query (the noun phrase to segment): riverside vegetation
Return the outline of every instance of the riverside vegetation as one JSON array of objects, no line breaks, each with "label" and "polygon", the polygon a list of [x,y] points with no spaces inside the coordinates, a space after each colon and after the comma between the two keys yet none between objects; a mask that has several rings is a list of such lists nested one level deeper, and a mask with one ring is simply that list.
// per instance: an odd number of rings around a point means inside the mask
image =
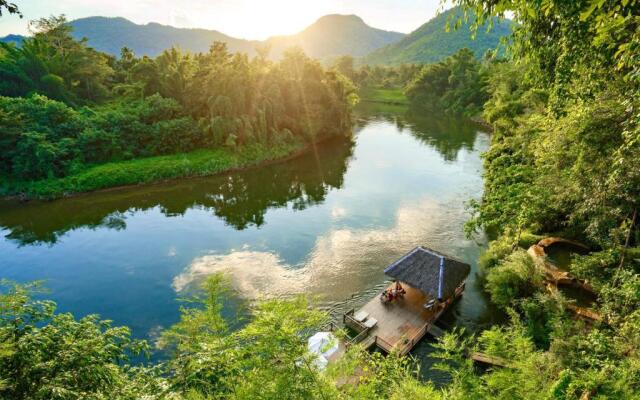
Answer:
[{"label": "riverside vegetation", "polygon": [[[125,47],[119,60],[89,48],[84,41],[74,40],[63,16],[35,21],[34,36],[24,40],[20,47],[3,43],[0,52],[0,157],[1,190],[4,195],[22,193],[28,196],[49,197],[125,184],[132,184],[174,177],[208,174],[285,156],[327,137],[348,133],[351,127],[350,112],[356,98],[351,83],[338,73],[326,70],[299,50],[291,49],[278,64],[267,60],[268,48],[261,48],[257,57],[250,59],[244,54],[230,54],[224,43],[214,43],[207,54],[184,54],[174,47],[155,58],[138,58]],[[142,160],[150,156],[174,156]]]},{"label": "riverside vegetation", "polygon": [[[640,1],[454,0],[477,18],[477,23],[509,13],[517,21],[507,59],[487,57],[478,62],[461,54],[440,64],[423,67],[411,84],[414,102],[471,113],[478,111],[494,128],[491,147],[485,156],[485,191],[481,201],[469,204],[473,215],[467,226],[469,236],[483,228],[495,238],[480,260],[490,298],[511,316],[508,324],[492,327],[471,338],[458,331],[445,336],[437,345],[442,363],[437,367],[449,373],[450,383],[438,388],[417,379],[416,367],[410,359],[369,354],[355,347],[338,363],[323,374],[311,368],[305,337],[326,318],[303,299],[266,301],[250,307],[245,326],[231,333],[220,315],[225,284],[220,276],[209,278],[199,298],[183,307],[181,321],[163,334],[159,344],[171,355],[167,361],[151,366],[129,366],[126,355],[148,349],[148,344],[131,340],[127,328],[116,328],[94,316],[78,320],[67,314],[54,314],[54,304],[28,296],[37,287],[7,284],[0,300],[0,335],[3,343],[0,354],[1,394],[7,398],[171,398],[194,399],[219,398],[302,398],[583,399],[635,399],[640,391],[640,258],[637,208],[640,192]],[[589,280],[598,298],[592,306],[605,317],[600,323],[578,320],[566,309],[570,301],[558,292],[547,292],[542,276],[524,250],[543,234],[555,233],[587,243],[593,251],[588,255],[574,256],[569,268],[576,277]],[[466,355],[475,349],[505,359],[509,367],[477,371]],[[438,84],[427,77],[439,77]],[[471,82],[468,88],[458,82]]]}]

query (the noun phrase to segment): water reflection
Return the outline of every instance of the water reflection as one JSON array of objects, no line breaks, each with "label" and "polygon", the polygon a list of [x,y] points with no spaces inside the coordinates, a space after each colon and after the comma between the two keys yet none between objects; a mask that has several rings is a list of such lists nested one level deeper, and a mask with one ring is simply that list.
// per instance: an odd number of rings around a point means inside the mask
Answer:
[{"label": "water reflection", "polygon": [[265,296],[269,297],[304,293],[318,295],[331,294],[331,299],[351,297],[356,288],[361,288],[384,279],[381,267],[399,257],[409,249],[425,243],[458,254],[463,254],[468,243],[446,227],[453,222],[457,224],[465,218],[462,208],[450,208],[427,197],[419,201],[406,203],[397,210],[394,223],[390,228],[356,229],[345,227],[336,227],[317,237],[308,257],[299,265],[291,265],[285,262],[280,255],[273,251],[258,251],[247,245],[224,254],[211,254],[196,258],[186,269],[173,280],[173,286],[176,291],[182,291],[210,274],[221,272],[229,274],[238,292],[250,298]]},{"label": "water reflection", "polygon": [[[445,120],[409,112],[406,108],[364,105],[359,109],[353,138],[332,140],[318,147],[317,152],[286,162],[220,176],[100,192],[47,203],[0,202],[0,269],[2,277],[23,281],[45,279],[61,309],[80,316],[96,312],[118,324],[129,325],[137,337],[147,337],[178,319],[178,297],[210,273],[227,271],[241,294],[249,298],[305,293],[322,295],[324,307],[338,312],[368,299],[386,282],[382,268],[412,247],[423,244],[460,257],[474,266],[481,247],[464,238],[462,227],[467,218],[463,202],[481,195],[482,177],[480,152],[487,147],[489,138],[460,120]],[[493,315],[472,274],[464,297],[447,316],[457,324],[476,326],[490,320]]]},{"label": "water reflection", "polygon": [[[8,231],[5,237],[22,245],[47,243],[52,244],[68,231],[82,227],[93,228],[103,227],[118,230],[127,229],[127,215],[159,206],[163,214],[170,216],[180,216],[193,207],[201,207],[211,211],[235,229],[241,230],[251,226],[263,226],[265,213],[267,209],[289,206],[295,210],[301,210],[322,202],[331,188],[342,188],[345,171],[353,152],[353,141],[343,138],[336,138],[317,147],[317,151],[287,162],[214,177],[183,180],[171,183],[113,190],[73,197],[52,202],[32,202],[24,205],[14,201],[0,202],[0,225]],[[477,134],[475,125],[458,118],[435,118],[403,107],[368,103],[360,106],[356,123],[356,133],[372,123],[389,122],[396,126],[399,132],[406,132],[438,151],[446,161],[455,162],[462,148],[473,152]],[[336,216],[345,210],[335,209]]]},{"label": "water reflection", "polygon": [[456,162],[458,154],[462,149],[473,150],[479,126],[468,120],[455,116],[441,115],[436,118],[431,114],[426,113],[422,110],[409,108],[403,106],[374,103],[365,103],[359,107],[362,116],[358,121],[358,126],[365,126],[376,120],[382,119],[395,125],[400,132],[408,131],[418,139],[437,150],[446,161]]},{"label": "water reflection", "polygon": [[353,150],[353,141],[349,138],[337,138],[317,146],[316,151],[290,161],[214,177],[183,180],[169,183],[135,188],[126,188],[83,195],[51,202],[33,202],[26,204],[11,202],[0,203],[0,226],[9,230],[7,238],[22,245],[45,243],[54,244],[65,232],[82,227],[96,228],[101,227],[119,230],[126,229],[128,215],[160,206],[162,213],[167,216],[180,216],[190,209],[198,207],[209,210],[235,229],[239,230],[264,224],[264,216],[267,209],[289,206],[296,210],[302,210],[310,206],[321,203],[330,189],[341,187],[348,162]]}]

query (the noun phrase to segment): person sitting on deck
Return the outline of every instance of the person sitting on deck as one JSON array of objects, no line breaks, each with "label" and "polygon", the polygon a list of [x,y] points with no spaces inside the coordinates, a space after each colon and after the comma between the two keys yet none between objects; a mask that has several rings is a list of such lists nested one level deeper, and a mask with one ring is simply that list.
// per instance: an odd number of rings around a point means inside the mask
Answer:
[{"label": "person sitting on deck", "polygon": [[403,297],[406,293],[406,290],[402,286],[399,281],[395,281],[395,288],[391,289],[387,289],[383,291],[380,298],[383,303],[387,303]]},{"label": "person sitting on deck", "polygon": [[400,281],[395,281],[395,287],[392,291],[395,297],[401,298],[402,297],[406,294],[406,290],[404,289],[400,283]]}]

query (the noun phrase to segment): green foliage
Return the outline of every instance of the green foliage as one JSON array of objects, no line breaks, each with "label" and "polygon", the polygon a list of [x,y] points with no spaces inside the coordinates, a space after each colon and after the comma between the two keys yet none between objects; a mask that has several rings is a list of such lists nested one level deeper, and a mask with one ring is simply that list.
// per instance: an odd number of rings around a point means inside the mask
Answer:
[{"label": "green foliage", "polygon": [[531,296],[542,284],[542,275],[525,250],[517,250],[506,257],[502,263],[491,270],[486,279],[486,288],[490,295],[492,302],[502,307],[508,307],[514,299]]},{"label": "green foliage", "polygon": [[403,93],[402,89],[388,89],[370,88],[367,88],[360,90],[359,95],[362,101],[371,102],[390,104],[404,105],[409,104],[407,97]]},{"label": "green foliage", "polygon": [[84,103],[102,99],[107,95],[106,80],[113,71],[107,64],[107,57],[86,46],[85,41],[76,41],[71,38],[71,29],[66,23],[66,19],[62,16],[39,20],[34,22],[35,33],[33,37],[22,41],[20,48],[10,44],[0,43],[5,53],[0,59],[0,95],[15,96],[25,96],[34,92],[42,93],[51,98],[72,103]]},{"label": "green foliage", "polygon": [[[297,150],[301,145],[348,133],[351,126],[351,108],[357,98],[353,84],[339,72],[326,70],[299,50],[288,51],[279,63],[273,63],[260,56],[252,60],[243,54],[229,54],[226,44],[215,42],[206,54],[186,54],[175,48],[164,51],[156,59],[136,58],[130,49],[124,48],[118,61],[88,48],[85,41],[75,41],[63,16],[37,20],[35,37],[26,39],[20,49],[4,43],[0,57],[0,96],[0,125],[3,134],[0,140],[0,176],[13,183],[5,184],[4,192],[22,187],[46,196],[105,187],[116,184],[148,182],[152,176],[163,178],[198,175],[222,169],[199,162],[177,167],[162,166],[162,170],[135,172],[128,170],[109,176],[98,176],[99,172],[110,172],[114,166],[101,169],[93,165],[133,159],[190,152],[199,149],[229,149],[245,154],[254,152],[241,150],[245,146],[262,147],[256,159],[243,162],[215,160],[211,162],[233,166],[258,162],[274,155],[284,155],[282,149]],[[96,182],[87,182],[87,175]]]},{"label": "green foliage", "polygon": [[553,398],[635,398],[638,391],[638,331],[639,281],[637,212],[640,186],[638,163],[633,160],[640,159],[639,94],[636,65],[628,63],[638,55],[638,3],[633,1],[503,1],[462,0],[454,2],[475,15],[479,24],[496,17],[513,16],[518,22],[513,36],[512,61],[492,64],[487,78],[489,98],[484,107],[484,118],[494,126],[491,146],[485,155],[485,191],[481,202],[471,204],[475,214],[467,226],[468,232],[484,228],[506,237],[521,231],[520,244],[528,245],[538,237],[524,238],[523,233],[563,232],[564,236],[588,242],[596,251],[587,255],[573,257],[569,268],[573,276],[587,281],[596,291],[597,299],[591,307],[604,316],[605,323],[584,324],[568,317],[567,307],[572,301],[557,293],[545,295],[535,290],[537,278],[530,276],[522,250],[509,255],[503,240],[491,244],[481,263],[488,266],[487,289],[500,305],[514,307],[522,319],[524,331],[537,348],[547,350],[548,358],[539,360],[538,365],[542,371],[555,364],[549,380],[541,384]]},{"label": "green foliage", "polygon": [[469,49],[463,48],[455,54],[438,63],[424,66],[407,87],[406,94],[412,104],[432,110],[443,110],[451,113],[473,115],[477,114],[488,97],[485,86],[486,72],[480,63]]},{"label": "green foliage", "polygon": [[[512,25],[511,21],[501,21],[495,18],[485,25],[478,29],[473,38],[471,29],[473,21],[461,24],[454,30],[450,23],[451,19],[457,18],[463,14],[462,8],[455,7],[443,12],[397,42],[381,48],[363,58],[362,63],[373,65],[379,64],[396,65],[403,63],[437,63],[452,55],[461,49],[468,48],[478,57],[482,56],[489,50],[493,50],[499,47],[501,43],[511,32]],[[489,25],[493,26],[492,30],[487,30]]]},{"label": "green foliage", "polygon": [[37,283],[23,286],[3,281],[0,296],[0,336],[2,345],[0,355],[0,375],[3,379],[0,393],[3,398],[20,399],[78,399],[135,398],[135,389],[129,386],[133,376],[142,370],[131,369],[125,365],[129,354],[136,354],[146,350],[146,343],[131,340],[129,329],[125,327],[113,327],[110,321],[104,321],[92,314],[77,321],[70,313],[55,314],[55,303],[48,301],[32,300],[31,296],[41,288]]},{"label": "green foliage", "polygon": [[[470,204],[474,214],[466,232],[485,228],[498,236],[480,260],[492,301],[511,313],[511,323],[482,332],[477,338],[447,334],[439,344],[440,369],[450,374],[451,382],[440,389],[418,381],[416,366],[406,358],[368,354],[355,346],[325,374],[315,370],[305,339],[326,320],[326,315],[313,309],[307,299],[269,300],[250,308],[250,317],[244,326],[232,332],[220,314],[229,284],[217,276],[206,282],[202,294],[183,307],[181,321],[163,335],[161,342],[172,356],[154,369],[126,367],[126,355],[146,347],[130,339],[129,332],[90,315],[78,321],[68,314],[55,314],[52,302],[30,300],[28,287],[9,285],[0,298],[0,391],[9,398],[270,398],[398,398],[414,397],[523,399],[636,398],[640,388],[640,265],[637,211],[640,194],[640,100],[638,84],[638,1],[457,0],[456,22],[481,28],[510,12],[518,21],[513,38],[512,61],[478,60],[466,49],[442,62],[424,67],[406,91],[415,103],[474,115],[485,100],[483,117],[494,126],[491,146],[485,156],[485,190],[482,201]],[[399,87],[412,68],[353,70],[352,60],[340,59],[334,71],[327,71],[298,50],[288,52],[280,63],[228,53],[225,45],[215,44],[207,54],[187,55],[173,49],[154,59],[138,59],[125,50],[121,60],[108,59],[69,39],[69,31],[56,19],[39,21],[39,32],[20,49],[3,45],[0,57],[0,92],[12,96],[43,94],[21,99],[0,98],[0,167],[3,174],[24,179],[49,178],[33,183],[17,183],[10,191],[57,193],[215,171],[247,164],[299,148],[300,143],[343,132],[349,126],[354,87],[339,71],[351,76],[362,87]],[[599,296],[593,306],[605,318],[586,324],[568,317],[568,300],[558,293],[544,294],[543,275],[523,248],[539,240],[538,234],[558,231],[589,242],[597,251],[572,259],[571,272],[591,285]],[[58,49],[94,60],[101,72],[76,86],[70,84],[88,70],[71,68]],[[475,349],[504,360],[505,366],[478,374],[467,354]],[[105,162],[203,148],[201,152],[116,163]],[[93,104],[103,99],[113,100],[98,107]],[[87,169],[88,163],[107,163]]]},{"label": "green foliage", "polygon": [[397,66],[384,66],[378,65],[372,66],[368,65],[364,65],[354,71],[352,80],[361,90],[376,89],[403,89],[413,80],[416,75],[423,68],[422,64],[409,64],[405,63]]},{"label": "green foliage", "polygon": [[189,307],[183,307],[180,322],[163,334],[163,343],[173,348],[173,358],[168,364],[171,374],[171,389],[187,396],[196,393],[204,397],[239,399],[312,398],[323,398],[323,393],[329,394],[334,390],[329,382],[321,376],[313,365],[313,356],[307,353],[306,337],[326,321],[326,314],[310,309],[310,304],[305,298],[298,298],[287,301],[277,300],[265,301],[252,308],[250,321],[239,330],[230,332],[221,316],[222,302],[228,294],[228,281],[219,276],[212,276],[202,285],[203,293],[189,300]]},{"label": "green foliage", "polygon": [[508,256],[515,251],[513,239],[507,236],[502,237],[490,242],[488,247],[480,256],[478,260],[478,265],[481,272],[485,274],[497,266]]},{"label": "green foliage", "polygon": [[7,181],[0,185],[0,193],[8,194],[15,193],[23,193],[30,197],[50,199],[73,193],[85,192],[119,186],[139,184],[184,177],[203,176],[211,175],[235,168],[244,168],[258,165],[262,162],[284,158],[302,149],[301,144],[291,143],[267,147],[260,144],[247,145],[238,151],[222,148],[210,150],[197,150],[187,153],[143,158],[126,161],[111,162],[81,169],[61,178],[36,180],[32,181]]},{"label": "green foliage", "polygon": [[[506,399],[576,399],[586,392],[595,393],[604,398],[632,399],[639,386],[637,357],[628,353],[638,342],[640,315],[637,308],[615,323],[621,330],[613,335],[609,326],[597,326],[585,333],[585,326],[562,318],[562,304],[550,297],[538,296],[525,302],[524,321],[511,309],[511,324],[486,330],[476,338],[465,335],[463,330],[449,333],[435,344],[440,362],[435,368],[448,374],[451,381],[436,389],[432,383],[419,380],[419,368],[412,359],[392,354],[370,353],[354,345],[324,372],[315,368],[313,355],[307,352],[307,338],[327,321],[327,316],[305,298],[260,301],[246,309],[247,319],[239,328],[231,330],[222,315],[227,299],[235,295],[226,276],[214,275],[205,280],[193,296],[184,300],[180,321],[162,334],[159,343],[169,358],[153,367],[131,367],[126,364],[128,354],[146,349],[146,343],[131,341],[127,328],[113,328],[109,322],[90,316],[77,321],[69,314],[55,314],[55,303],[30,298],[41,287],[37,284],[17,285],[5,282],[0,297],[0,371],[3,378],[0,394],[7,398],[98,399],[166,399],[368,399],[403,399],[408,397],[442,399],[493,398]],[[475,350],[500,359],[507,367],[490,369],[479,375],[468,355]],[[546,352],[539,349],[534,333],[541,328],[542,337],[552,341]],[[525,320],[537,316],[543,316],[533,325]]]}]

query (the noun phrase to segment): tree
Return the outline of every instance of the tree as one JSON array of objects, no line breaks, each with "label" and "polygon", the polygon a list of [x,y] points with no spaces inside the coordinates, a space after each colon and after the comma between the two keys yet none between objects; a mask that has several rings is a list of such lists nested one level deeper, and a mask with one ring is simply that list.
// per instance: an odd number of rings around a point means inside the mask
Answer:
[{"label": "tree", "polygon": [[76,41],[70,36],[71,29],[63,15],[58,17],[44,18],[30,23],[34,36],[25,40],[19,49],[4,43],[1,44],[7,54],[0,59],[0,76],[6,84],[0,85],[0,95],[25,96],[32,92],[37,92],[71,104],[99,100],[107,96],[106,79],[114,72],[107,64],[107,57],[88,47],[85,41]]},{"label": "tree", "polygon": [[406,95],[413,104],[419,107],[425,107],[437,110],[441,109],[452,113],[473,115],[478,113],[488,97],[486,89],[486,74],[485,69],[475,57],[472,51],[468,49],[461,49],[454,55],[438,63],[426,65],[415,76],[406,89]]},{"label": "tree", "polygon": [[353,81],[355,77],[354,60],[352,56],[340,56],[334,63],[334,68],[343,75]]},{"label": "tree", "polygon": [[2,291],[0,295],[0,336],[2,345],[0,353],[0,375],[3,379],[0,391],[2,397],[14,399],[69,399],[92,398],[136,398],[141,392],[129,385],[138,379],[133,376],[138,373],[126,366],[129,354],[138,354],[148,348],[144,342],[132,340],[128,328],[111,326],[111,321],[103,321],[93,314],[76,321],[71,314],[55,314],[55,302],[40,300],[33,300],[31,296],[43,290],[38,282],[22,286],[2,280]]},{"label": "tree", "polygon": [[0,0],[0,16],[2,16],[3,8],[10,14],[17,14],[21,19],[23,16],[18,7],[16,4],[7,0]]}]

